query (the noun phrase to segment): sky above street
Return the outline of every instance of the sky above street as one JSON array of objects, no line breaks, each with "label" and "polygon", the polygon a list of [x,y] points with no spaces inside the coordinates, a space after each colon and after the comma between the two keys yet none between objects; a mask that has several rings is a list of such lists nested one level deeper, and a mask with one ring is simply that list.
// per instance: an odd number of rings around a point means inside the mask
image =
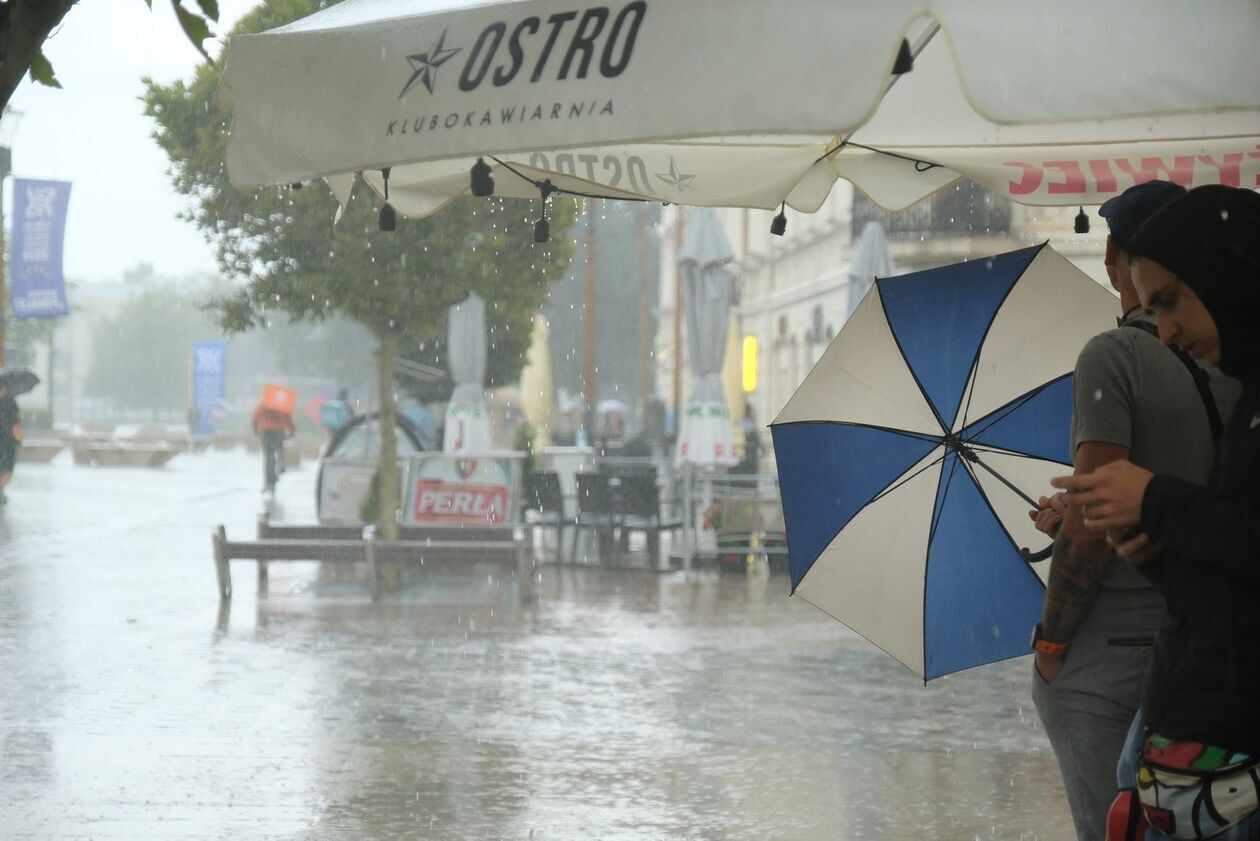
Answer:
[{"label": "sky above street", "polygon": [[[87,0],[73,7],[44,48],[64,89],[58,90],[23,82],[8,106],[22,113],[12,140],[13,176],[73,181],[65,241],[64,268],[68,278],[85,281],[110,280],[140,262],[152,263],[159,274],[170,275],[217,271],[212,250],[192,224],[176,218],[186,203],[171,188],[166,155],[151,138],[154,123],[143,115],[141,77],[148,75],[163,83],[190,78],[201,57],[181,32],[168,0],[156,0],[151,12],[143,0]],[[257,4],[257,0],[220,0],[220,23],[213,28],[217,36]],[[5,188],[6,223],[12,192],[10,179]]]}]

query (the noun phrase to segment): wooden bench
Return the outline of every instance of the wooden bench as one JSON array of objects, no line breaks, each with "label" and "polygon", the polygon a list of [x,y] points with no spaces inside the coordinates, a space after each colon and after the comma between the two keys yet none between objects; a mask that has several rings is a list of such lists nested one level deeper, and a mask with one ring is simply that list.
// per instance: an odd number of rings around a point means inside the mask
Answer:
[{"label": "wooden bench", "polygon": [[380,599],[382,587],[381,564],[386,563],[410,564],[440,569],[467,569],[470,563],[490,563],[513,568],[522,599],[532,599],[534,592],[534,564],[526,542],[509,529],[403,529],[397,542],[377,540],[374,528],[272,525],[259,519],[260,536],[251,541],[228,541],[224,526],[218,526],[213,534],[214,560],[220,598],[227,601],[232,595],[230,560],[253,560],[257,562],[259,591],[267,589],[267,563],[285,561],[346,562],[366,563],[373,601]]}]

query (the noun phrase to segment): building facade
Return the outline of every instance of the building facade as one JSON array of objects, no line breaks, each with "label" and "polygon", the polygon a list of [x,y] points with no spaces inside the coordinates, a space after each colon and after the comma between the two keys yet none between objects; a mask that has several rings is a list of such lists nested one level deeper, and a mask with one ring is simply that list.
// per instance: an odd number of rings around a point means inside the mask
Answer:
[{"label": "building facade", "polygon": [[[1090,209],[1091,232],[1074,234],[1075,208],[1030,207],[1014,204],[968,181],[957,182],[901,212],[885,212],[846,182],[838,181],[824,205],[815,214],[788,213],[788,230],[781,238],[769,233],[773,212],[742,209],[717,210],[737,257],[734,266],[739,292],[733,314],[723,377],[733,418],[737,426],[749,406],[767,444],[767,428],[839,330],[866,288],[852,288],[850,275],[860,235],[868,222],[880,221],[886,235],[888,253],[898,275],[1009,251],[1046,241],[1100,284],[1109,285],[1103,264],[1106,224]],[[690,384],[686,355],[685,322],[679,307],[677,259],[689,209],[672,205],[666,208],[658,228],[661,264],[657,335],[654,349],[656,396],[673,406],[685,400]],[[746,392],[741,388],[744,341],[750,337],[756,348],[756,387]],[[773,449],[764,445],[763,469],[771,469]]]}]

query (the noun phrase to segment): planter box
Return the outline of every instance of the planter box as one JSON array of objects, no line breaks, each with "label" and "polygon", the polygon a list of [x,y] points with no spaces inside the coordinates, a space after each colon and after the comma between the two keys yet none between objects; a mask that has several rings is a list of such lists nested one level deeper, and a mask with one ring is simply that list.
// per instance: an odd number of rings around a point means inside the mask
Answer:
[{"label": "planter box", "polygon": [[72,448],[75,465],[117,467],[161,467],[181,452],[179,448],[164,444],[137,444],[113,442],[76,442]]}]

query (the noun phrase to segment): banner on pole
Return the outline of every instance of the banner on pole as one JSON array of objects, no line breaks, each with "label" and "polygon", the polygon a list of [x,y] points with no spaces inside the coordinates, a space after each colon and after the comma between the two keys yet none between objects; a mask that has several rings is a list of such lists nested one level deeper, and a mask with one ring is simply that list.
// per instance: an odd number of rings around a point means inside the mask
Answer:
[{"label": "banner on pole", "polygon": [[14,190],[11,253],[11,312],[15,318],[34,318],[64,316],[69,313],[64,284],[63,255],[65,224],[71,186],[71,182],[22,179],[14,179]]},{"label": "banner on pole", "polygon": [[193,394],[194,398],[193,405],[196,410],[196,422],[191,430],[193,434],[208,435],[214,432],[213,422],[217,408],[226,395],[226,344],[221,341],[193,342],[192,350]]}]

